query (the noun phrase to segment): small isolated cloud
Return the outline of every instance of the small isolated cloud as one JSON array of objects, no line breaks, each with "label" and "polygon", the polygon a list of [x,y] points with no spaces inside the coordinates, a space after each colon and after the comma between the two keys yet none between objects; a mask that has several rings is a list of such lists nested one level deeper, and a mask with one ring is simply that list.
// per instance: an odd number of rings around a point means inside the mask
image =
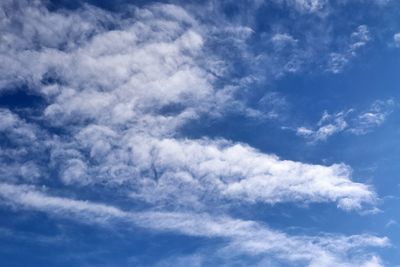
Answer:
[{"label": "small isolated cloud", "polygon": [[328,61],[328,66],[327,70],[333,73],[340,73],[350,61],[353,58],[358,54],[359,50],[368,44],[371,40],[371,35],[369,29],[366,25],[359,25],[357,30],[351,33],[348,43],[342,52],[334,52],[330,53]]},{"label": "small isolated cloud", "polygon": [[385,227],[388,228],[395,226],[398,226],[399,225],[397,221],[392,219],[391,219],[386,223]]},{"label": "small isolated cloud", "polygon": [[271,39],[271,40],[275,46],[279,49],[282,49],[290,45],[297,45],[295,44],[299,41],[290,35],[286,33],[278,33],[274,35],[273,35]]},{"label": "small isolated cloud", "polygon": [[321,141],[325,141],[329,137],[333,135],[343,131],[348,127],[348,123],[346,122],[346,118],[348,114],[352,110],[344,112],[339,112],[335,114],[330,114],[325,111],[322,116],[315,129],[311,129],[303,126],[296,129],[296,134],[300,136],[304,137],[314,142]]},{"label": "small isolated cloud", "polygon": [[355,55],[356,51],[360,48],[366,45],[371,39],[369,28],[365,25],[360,25],[355,32],[352,33],[351,36],[350,52]]},{"label": "small isolated cloud", "polygon": [[347,132],[358,135],[362,135],[366,134],[374,129],[384,123],[388,116],[392,113],[395,106],[394,100],[390,99],[385,101],[379,100],[375,101],[367,110],[360,112],[350,109],[346,111],[342,111],[334,114],[330,114],[325,111],[320,120],[315,127],[309,127],[301,126],[296,129],[296,134],[305,138],[313,142],[324,141],[331,136],[343,132]]},{"label": "small isolated cloud", "polygon": [[396,47],[400,47],[400,33],[396,33],[395,35],[394,33],[393,40]]},{"label": "small isolated cloud", "polygon": [[317,125],[319,127],[315,130],[304,127],[299,127],[296,131],[297,135],[309,138],[315,141],[322,141],[326,140],[330,136],[342,131],[348,126],[347,121],[346,123],[345,118],[348,112],[340,112],[333,115],[326,112],[325,111]]},{"label": "small isolated cloud", "polygon": [[395,101],[391,99],[385,101],[379,100],[375,101],[370,107],[369,109],[363,112],[359,113],[357,117],[354,120],[353,126],[348,130],[353,133],[360,135],[365,134],[384,123],[389,115],[392,113],[395,107]]}]

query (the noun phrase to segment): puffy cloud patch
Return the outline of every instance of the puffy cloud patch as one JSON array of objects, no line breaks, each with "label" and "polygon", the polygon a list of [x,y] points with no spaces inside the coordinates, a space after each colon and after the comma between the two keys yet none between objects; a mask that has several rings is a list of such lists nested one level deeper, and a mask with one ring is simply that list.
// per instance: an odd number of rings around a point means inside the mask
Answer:
[{"label": "puffy cloud patch", "polygon": [[136,151],[133,144],[133,154],[140,154],[140,162],[151,162],[151,166],[145,165],[139,167],[144,170],[152,168],[155,173],[148,180],[147,187],[142,187],[144,196],[161,198],[179,196],[180,201],[187,194],[192,200],[196,195],[199,199],[216,198],[225,198],[239,201],[273,203],[300,201],[305,202],[319,202],[332,201],[337,202],[339,207],[345,209],[356,209],[361,207],[362,203],[373,203],[375,197],[365,185],[355,183],[350,180],[350,169],[344,165],[323,166],[304,164],[296,162],[282,160],[272,155],[266,155],[245,145],[211,141],[197,141],[165,139],[163,140],[143,140],[140,151]]}]

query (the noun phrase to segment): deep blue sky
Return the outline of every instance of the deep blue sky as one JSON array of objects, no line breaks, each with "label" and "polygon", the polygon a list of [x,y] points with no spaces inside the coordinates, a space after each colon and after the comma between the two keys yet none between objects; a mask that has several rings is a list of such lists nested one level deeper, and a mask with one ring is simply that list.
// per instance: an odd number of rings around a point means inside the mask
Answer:
[{"label": "deep blue sky", "polygon": [[0,266],[321,266],[400,266],[399,164],[400,156],[399,76],[400,46],[399,3],[393,0],[353,0],[187,1],[21,1],[5,0],[0,6]]}]

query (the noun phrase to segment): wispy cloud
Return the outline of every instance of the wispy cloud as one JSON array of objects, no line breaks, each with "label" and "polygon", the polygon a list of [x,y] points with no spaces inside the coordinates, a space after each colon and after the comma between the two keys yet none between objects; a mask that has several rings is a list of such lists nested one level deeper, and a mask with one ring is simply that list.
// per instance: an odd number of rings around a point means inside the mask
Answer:
[{"label": "wispy cloud", "polygon": [[[325,166],[286,160],[258,150],[246,144],[219,138],[188,139],[181,135],[181,127],[203,116],[218,118],[232,111],[277,118],[276,111],[286,105],[285,98],[275,93],[265,93],[256,110],[248,107],[245,100],[237,96],[267,75],[258,70],[253,76],[246,72],[270,64],[268,71],[273,79],[286,73],[300,71],[302,64],[315,55],[313,38],[298,36],[282,28],[258,37],[279,52],[275,55],[257,54],[250,50],[253,31],[249,25],[239,25],[221,16],[204,21],[205,15],[171,4],[149,4],[140,8],[128,6],[123,14],[110,12],[86,5],[75,10],[50,11],[40,2],[19,2],[6,0],[0,4],[4,17],[0,25],[3,40],[0,44],[0,89],[9,90],[24,85],[33,93],[44,99],[45,104],[37,119],[30,121],[8,109],[0,109],[0,132],[6,139],[0,153],[0,198],[3,205],[21,210],[33,210],[46,213],[57,218],[64,217],[95,225],[112,225],[116,222],[159,232],[171,232],[197,237],[222,238],[228,240],[217,253],[229,251],[236,255],[261,256],[312,266],[359,266],[380,263],[379,257],[364,252],[364,247],[388,245],[388,239],[367,235],[345,236],[339,235],[293,236],[270,228],[259,222],[232,217],[227,206],[259,203],[269,205],[280,203],[334,203],[343,211],[361,210],[367,205],[375,206],[377,197],[372,187],[352,180],[350,167],[343,164]],[[345,130],[360,135],[383,123],[388,115],[391,102],[377,102],[369,109],[349,119],[353,111],[324,114],[315,128],[299,127],[296,133],[313,141],[320,141]],[[145,203],[143,210],[127,210],[110,203],[101,204],[96,201],[83,201],[68,197],[70,192],[78,189],[87,192],[96,200],[99,192],[114,192],[113,197],[132,203]],[[345,52],[339,52],[338,60],[350,60],[370,39],[369,29],[362,24],[351,36]],[[314,13],[325,8],[327,1],[297,1],[283,1],[299,13]],[[246,71],[236,77],[232,74],[241,67]],[[340,72],[342,66],[335,63],[332,68]],[[40,190],[38,185],[47,185],[46,190]]]},{"label": "wispy cloud", "polygon": [[371,35],[369,29],[366,25],[359,25],[357,30],[352,33],[350,37],[349,43],[343,52],[334,52],[330,54],[330,58],[328,64],[328,71],[333,73],[337,73],[341,72],[350,61],[351,59],[355,57],[360,49],[367,45],[368,42],[371,41]]},{"label": "wispy cloud", "polygon": [[297,135],[304,136],[302,137],[310,138],[315,141],[320,141],[325,140],[332,135],[342,131],[348,127],[348,124],[345,119],[346,115],[352,110],[345,112],[340,112],[332,115],[326,112],[325,111],[320,120],[317,124],[318,128],[314,130],[304,127],[299,127],[296,131]]},{"label": "wispy cloud", "polygon": [[[78,41],[68,49],[59,49],[62,42],[48,43],[46,35],[38,36],[41,49],[30,48],[30,54],[25,54],[31,41],[19,33],[8,32],[14,38],[20,38],[22,49],[15,45],[9,53],[10,66],[18,66],[19,62],[26,62],[24,68],[11,68],[8,76],[11,83],[23,78],[50,101],[44,111],[43,118],[51,127],[62,127],[69,135],[67,139],[56,138],[51,141],[51,165],[55,167],[65,185],[128,184],[136,190],[131,196],[144,196],[147,201],[177,201],[181,205],[198,201],[200,195],[212,193],[212,197],[271,203],[294,201],[317,202],[334,201],[343,209],[359,208],[363,202],[372,203],[375,195],[367,186],[351,182],[347,166],[335,165],[330,167],[316,166],[281,160],[271,155],[261,153],[245,145],[232,144],[225,140],[183,140],[174,138],[180,126],[205,112],[209,115],[213,115],[212,106],[224,110],[226,100],[232,97],[232,91],[213,86],[214,77],[200,64],[204,61],[197,58],[204,55],[202,31],[193,17],[179,6],[155,4],[135,13],[140,21],[118,20],[112,15],[89,7],[73,14],[53,14],[43,8],[18,10],[35,21],[38,12],[42,13],[40,19],[56,20],[67,24],[75,15],[87,28],[79,28],[80,36],[88,31],[97,34]],[[100,21],[105,20],[118,29],[112,31],[99,27],[91,21],[92,17],[85,17],[86,12],[99,12]],[[344,126],[325,125],[317,134],[319,138],[324,138]],[[173,198],[179,193],[188,197]],[[71,28],[63,29],[66,37]],[[322,186],[319,179],[326,179]],[[339,114],[336,121],[341,123]]]},{"label": "wispy cloud", "polygon": [[400,47],[400,33],[397,33],[393,35],[393,40],[396,47]]},{"label": "wispy cloud", "polygon": [[290,236],[280,232],[272,230],[266,226],[253,221],[246,221],[225,216],[211,216],[207,214],[202,214],[171,212],[157,212],[153,211],[141,212],[124,211],[113,206],[65,198],[49,196],[29,186],[4,184],[0,184],[0,196],[5,204],[12,205],[17,208],[32,209],[47,213],[54,216],[68,217],[84,223],[93,222],[102,224],[109,223],[116,220],[120,222],[133,223],[137,226],[156,231],[176,232],[192,236],[216,238],[225,238],[230,242],[222,249],[233,251],[238,251],[252,255],[270,255],[275,258],[289,262],[305,262],[312,266],[330,266],[334,264],[355,264],[367,264],[380,260],[374,256],[369,259],[362,254],[352,255],[351,251],[355,249],[359,250],[369,246],[388,246],[388,239],[364,235],[346,237],[342,236],[322,236],[318,237],[300,236]]},{"label": "wispy cloud", "polygon": [[313,142],[323,141],[333,135],[343,132],[347,132],[358,135],[366,134],[374,129],[384,123],[387,118],[392,112],[395,106],[394,100],[390,99],[385,101],[379,100],[375,101],[368,109],[357,113],[355,110],[351,109],[333,114],[329,114],[326,110],[315,128],[310,128],[302,126],[296,129],[296,134],[306,138]]}]

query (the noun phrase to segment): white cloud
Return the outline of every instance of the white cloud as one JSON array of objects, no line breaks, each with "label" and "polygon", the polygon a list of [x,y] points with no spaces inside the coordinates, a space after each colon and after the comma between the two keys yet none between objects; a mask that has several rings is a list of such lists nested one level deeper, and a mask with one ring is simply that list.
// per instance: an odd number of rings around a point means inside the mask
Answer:
[{"label": "white cloud", "polygon": [[332,115],[326,112],[322,116],[321,120],[318,122],[316,130],[311,129],[304,127],[300,127],[296,129],[297,135],[302,136],[311,140],[314,142],[327,140],[325,139],[337,133],[342,131],[348,127],[348,124],[345,119],[347,115],[350,111],[345,112],[339,112]]},{"label": "white cloud", "polygon": [[301,126],[296,129],[296,134],[306,138],[313,142],[323,141],[335,134],[343,132],[347,132],[358,135],[366,134],[374,129],[384,123],[388,116],[393,112],[395,105],[395,101],[391,99],[383,101],[381,100],[374,101],[368,109],[357,113],[355,110],[351,109],[334,114],[330,114],[325,111],[322,116],[316,127],[310,127]]},{"label": "white cloud", "polygon": [[[133,154],[138,155],[139,169],[146,170],[153,168],[157,173],[156,181],[152,172],[143,182],[142,192],[138,192],[136,197],[155,198],[167,198],[170,202],[198,198],[204,200],[217,198],[226,198],[239,201],[273,203],[298,201],[305,202],[321,202],[330,201],[337,202],[339,207],[345,209],[359,209],[363,203],[374,203],[375,196],[369,188],[364,185],[352,182],[350,178],[350,169],[346,165],[320,166],[282,160],[273,155],[267,155],[241,144],[231,144],[224,141],[215,142],[206,140],[198,141],[166,139],[160,140],[142,139],[131,143]],[[179,196],[176,200],[170,199]]]},{"label": "white cloud", "polygon": [[358,26],[357,30],[351,34],[351,41],[352,41],[350,45],[350,52],[355,55],[356,51],[360,48],[366,45],[371,39],[369,28],[365,25],[361,25],[359,26]]},{"label": "white cloud", "polygon": [[388,245],[388,239],[367,235],[362,235],[346,237],[340,236],[321,236],[317,237],[301,236],[290,236],[280,232],[272,230],[266,226],[253,221],[246,221],[225,216],[212,216],[205,214],[182,213],[176,212],[156,212],[152,211],[140,212],[123,211],[113,206],[59,197],[50,196],[31,187],[21,185],[17,186],[3,183],[0,187],[0,197],[4,204],[12,205],[18,208],[31,209],[47,213],[54,216],[68,217],[85,223],[92,222],[106,224],[116,220],[121,223],[132,223],[137,226],[146,228],[150,230],[176,232],[192,236],[215,238],[224,238],[228,240],[228,245],[221,247],[222,251],[233,251],[278,259],[293,263],[302,262],[312,266],[359,266],[363,264],[367,266],[373,266],[379,262],[379,258],[375,255],[370,259],[365,259],[363,252],[363,247],[375,246],[380,247]]},{"label": "white cloud", "polygon": [[396,47],[400,47],[400,33],[397,33],[393,35],[393,39]]},{"label": "white cloud", "polygon": [[349,57],[347,55],[338,53],[331,53],[329,59],[328,66],[328,70],[333,73],[340,73],[346,65],[347,65],[349,61]]},{"label": "white cloud", "polygon": [[[285,160],[259,151],[247,145],[220,139],[191,140],[180,137],[179,129],[183,125],[203,115],[218,116],[233,106],[246,113],[250,110],[234,96],[240,86],[231,84],[219,86],[216,79],[225,73],[229,63],[222,57],[211,53],[208,34],[221,34],[240,49],[252,32],[247,26],[207,30],[190,14],[182,8],[172,5],[156,4],[133,9],[124,17],[88,6],[75,11],[49,12],[40,2],[15,4],[12,0],[0,4],[7,13],[0,26],[4,41],[0,43],[0,89],[5,90],[14,85],[27,84],[29,88],[46,99],[46,106],[39,120],[48,127],[59,129],[63,134],[51,134],[7,110],[0,110],[0,129],[17,144],[16,149],[10,149],[0,155],[8,160],[17,154],[16,164],[6,168],[0,179],[16,183],[21,180],[3,178],[3,176],[23,176],[24,183],[45,177],[47,173],[55,174],[68,190],[78,187],[89,192],[98,185],[117,191],[115,196],[144,201],[151,209],[141,212],[125,211],[115,206],[46,195],[30,186],[0,183],[0,193],[3,204],[37,210],[58,216],[66,216],[91,223],[109,223],[116,220],[159,231],[171,231],[192,236],[221,237],[229,240],[228,250],[249,254],[270,254],[294,262],[306,262],[313,266],[329,266],[347,263],[356,266],[364,262],[364,258],[352,258],[347,254],[351,247],[386,244],[387,240],[368,236],[346,237],[327,236],[319,237],[290,236],[255,222],[231,218],[221,206],[228,202],[234,205],[243,203],[332,202],[344,210],[361,209],[364,204],[375,204],[376,195],[369,186],[351,181],[351,168],[342,164],[323,166]],[[299,133],[321,141],[347,127],[344,114],[325,115],[317,129],[300,128]],[[368,29],[360,27],[353,35],[349,49],[357,50],[367,42]],[[300,8],[313,12],[320,9],[325,1],[290,1]],[[381,120],[374,110],[359,117],[367,125],[375,125]],[[280,34],[272,38],[278,45],[298,43],[292,36]],[[297,64],[291,64],[288,69],[295,71]],[[22,27],[13,27],[15,20]],[[241,85],[251,78],[238,81]],[[26,161],[27,157],[34,158],[31,163]],[[44,154],[50,158],[40,161]],[[2,159],[1,166],[8,162]],[[221,215],[213,216],[218,211]]]},{"label": "white cloud", "polygon": [[361,266],[366,267],[380,267],[384,266],[382,262],[379,257],[374,256],[368,261],[366,262]]},{"label": "white cloud", "polygon": [[379,100],[375,101],[369,108],[369,109],[359,114],[357,118],[355,118],[355,125],[349,130],[353,133],[358,134],[365,134],[384,123],[389,115],[392,113],[395,107],[395,101],[391,99],[385,101]]},{"label": "white cloud", "polygon": [[398,226],[398,222],[395,220],[391,219],[386,223],[385,227],[387,228],[395,226]]},{"label": "white cloud", "polygon": [[[40,62],[41,68],[32,65],[31,72],[26,78],[31,77],[41,93],[48,94],[47,85],[40,85],[43,76],[50,72],[62,81],[48,96],[50,103],[44,112],[45,118],[58,127],[70,123],[76,126],[70,129],[72,139],[64,144],[62,140],[55,141],[52,147],[53,158],[60,167],[62,181],[67,185],[75,184],[86,185],[99,183],[114,184],[129,183],[137,191],[133,195],[151,201],[172,201],[186,206],[185,200],[197,206],[201,195],[205,193],[212,197],[234,199],[241,201],[273,203],[292,201],[319,202],[331,201],[337,202],[339,207],[346,209],[360,208],[363,202],[374,203],[374,195],[368,187],[350,181],[347,167],[337,165],[330,167],[316,166],[280,160],[273,156],[260,153],[249,147],[238,144],[222,144],[226,141],[179,140],[172,138],[179,126],[215,105],[223,108],[218,89],[212,86],[213,76],[209,75],[196,58],[202,55],[203,37],[193,18],[181,8],[171,5],[154,5],[138,12],[140,21],[114,21],[113,17],[105,16],[119,27],[114,31],[97,30],[97,34],[68,50],[62,51],[51,48],[30,52],[28,61],[25,50],[14,49],[14,56],[28,65],[32,62]],[[316,139],[323,139],[346,126],[339,113],[334,119],[335,124],[324,125],[316,133]],[[165,107],[175,110],[173,115],[162,114]],[[61,21],[70,19],[68,14],[56,18]],[[52,16],[48,11],[41,10],[43,17]],[[180,199],[176,198],[177,193],[187,196]],[[51,46],[44,39],[41,45]],[[94,123],[86,127],[88,120]],[[18,75],[24,77],[24,72]]]},{"label": "white cloud", "polygon": [[287,5],[295,10],[299,12],[306,13],[311,13],[311,14],[320,12],[321,11],[327,6],[328,2],[327,0],[273,0],[278,3],[283,3]]},{"label": "white cloud", "polygon": [[22,142],[31,142],[36,140],[36,135],[35,133],[36,129],[34,126],[27,123],[23,120],[19,118],[19,116],[13,113],[9,109],[0,108],[0,132],[4,134],[15,142],[21,143]]},{"label": "white cloud", "polygon": [[106,205],[92,203],[85,201],[74,200],[66,198],[48,196],[41,192],[37,191],[31,186],[6,184],[2,183],[0,186],[0,194],[4,204],[8,204],[14,206],[46,212],[52,214],[64,216],[75,216],[80,220],[96,221],[103,222],[109,219],[126,217],[126,213],[117,208]]},{"label": "white cloud", "polygon": [[274,35],[273,36],[271,39],[274,44],[278,49],[282,49],[289,45],[297,45],[295,44],[299,41],[290,35],[286,33],[278,33]]},{"label": "white cloud", "polygon": [[327,3],[327,1],[325,0],[291,0],[287,0],[287,2],[291,2],[300,10],[310,12],[315,12],[319,11],[323,8],[324,8]]},{"label": "white cloud", "polygon": [[20,180],[25,181],[29,181],[34,183],[43,178],[41,165],[38,158],[30,158],[26,156],[31,153],[33,154],[41,152],[45,149],[45,144],[40,143],[46,136],[44,132],[39,129],[36,125],[27,122],[14,113],[9,110],[4,108],[0,108],[0,134],[2,138],[2,141],[8,143],[10,147],[5,147],[0,150],[0,180],[5,181],[16,181]]},{"label": "white cloud", "polygon": [[328,68],[327,70],[333,73],[339,73],[343,71],[343,70],[353,57],[354,58],[358,54],[360,49],[367,45],[371,40],[371,36],[369,28],[365,25],[361,25],[356,28],[358,29],[351,34],[347,46],[343,50],[345,51],[338,52],[334,52],[330,53],[328,64]]}]

